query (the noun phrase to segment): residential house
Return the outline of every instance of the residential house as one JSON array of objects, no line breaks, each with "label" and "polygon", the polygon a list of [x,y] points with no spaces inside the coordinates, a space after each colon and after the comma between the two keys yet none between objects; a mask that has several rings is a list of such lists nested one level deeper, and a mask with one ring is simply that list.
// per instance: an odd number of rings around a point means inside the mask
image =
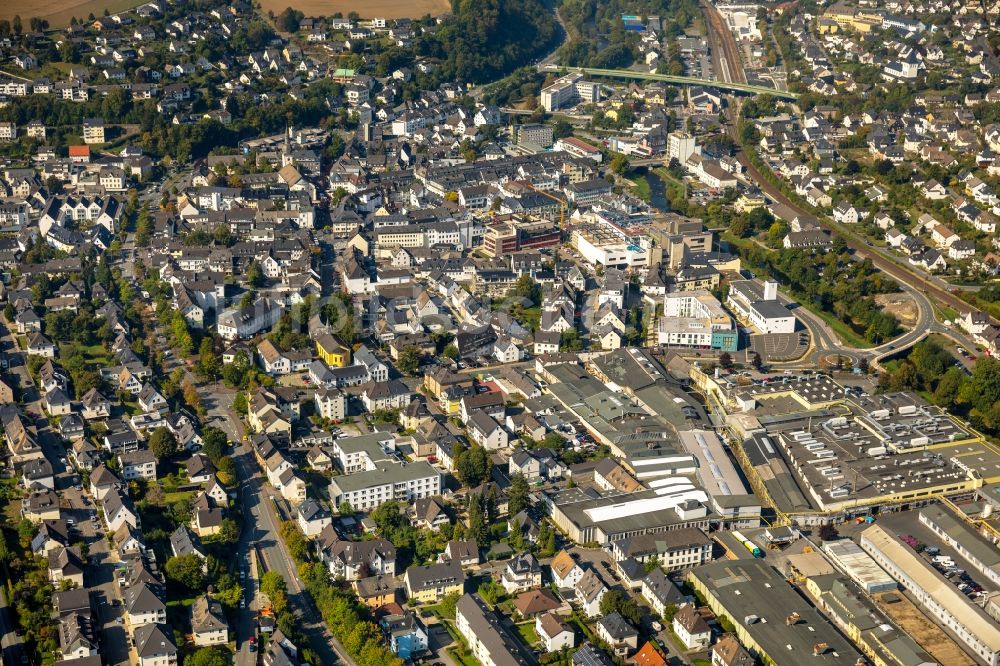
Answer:
[{"label": "residential house", "polygon": [[191,626],[194,644],[199,647],[203,646],[224,645],[228,642],[228,623],[221,603],[208,594],[204,594],[196,599],[191,608]]},{"label": "residential house", "polygon": [[450,561],[445,563],[422,566],[412,566],[404,573],[404,582],[409,600],[416,603],[436,603],[449,594],[463,592],[465,581],[465,575],[459,562]]},{"label": "residential house", "polygon": [[550,566],[553,581],[559,589],[571,589],[575,588],[584,574],[584,570],[577,562],[569,552],[565,550],[561,550],[553,559]]},{"label": "residential house", "polygon": [[708,648],[711,642],[711,629],[704,618],[693,604],[684,604],[675,613],[671,626],[674,632],[688,650]]},{"label": "residential house", "polygon": [[428,637],[426,629],[416,614],[411,611],[405,611],[401,614],[390,614],[381,618],[379,624],[387,638],[391,650],[401,659],[408,661],[416,658],[426,652],[428,648]]},{"label": "residential house", "polygon": [[549,612],[536,616],[535,629],[547,653],[554,653],[565,648],[572,648],[575,644],[575,635],[572,629],[554,613]]},{"label": "residential house", "polygon": [[149,624],[136,628],[133,635],[133,640],[138,661],[138,666],[175,666],[178,662],[178,653],[172,639],[172,631],[164,624]]},{"label": "residential house", "polygon": [[599,619],[596,625],[596,633],[598,637],[610,646],[615,655],[624,656],[638,649],[638,631],[628,623],[620,613],[615,612]]},{"label": "residential house", "polygon": [[453,540],[448,543],[442,557],[442,561],[458,561],[463,567],[479,564],[481,560],[478,542],[474,539],[466,540]]},{"label": "residential house", "polygon": [[596,617],[600,615],[600,602],[607,590],[607,588],[602,581],[593,570],[588,569],[580,579],[575,588],[575,597],[587,617],[592,618]]},{"label": "residential house", "polygon": [[326,527],[332,524],[332,515],[317,500],[310,498],[302,502],[296,509],[296,520],[301,531],[308,537],[318,536]]}]

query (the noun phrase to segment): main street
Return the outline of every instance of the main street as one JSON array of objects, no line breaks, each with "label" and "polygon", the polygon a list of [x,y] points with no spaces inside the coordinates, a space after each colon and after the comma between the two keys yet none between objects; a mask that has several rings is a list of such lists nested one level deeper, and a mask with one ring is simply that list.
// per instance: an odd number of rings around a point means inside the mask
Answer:
[{"label": "main street", "polygon": [[[289,605],[296,613],[300,628],[308,638],[310,647],[322,664],[344,663],[352,666],[356,664],[343,646],[329,631],[312,601],[300,582],[295,564],[279,535],[278,526],[279,520],[266,482],[260,474],[249,445],[243,443],[246,428],[232,408],[234,393],[218,385],[210,384],[202,387],[203,398],[209,407],[209,415],[216,425],[222,428],[234,443],[233,457],[237,473],[239,500],[242,506],[245,527],[238,544],[237,555],[241,563],[245,561],[250,548],[255,546],[263,561],[259,563],[265,570],[278,572],[287,582]],[[253,609],[242,610],[237,633],[237,666],[250,666],[255,663],[255,655],[249,652],[248,639],[254,629]],[[252,595],[254,583],[251,575],[248,581]]]}]

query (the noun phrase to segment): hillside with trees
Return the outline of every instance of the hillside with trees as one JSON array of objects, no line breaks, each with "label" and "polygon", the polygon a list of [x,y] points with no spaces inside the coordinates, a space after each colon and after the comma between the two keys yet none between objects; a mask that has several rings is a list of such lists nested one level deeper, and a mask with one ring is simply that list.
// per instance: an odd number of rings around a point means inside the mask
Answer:
[{"label": "hillside with trees", "polygon": [[440,58],[443,62],[436,75],[441,80],[461,80],[476,83],[499,79],[547,51],[558,36],[556,21],[552,10],[538,0],[453,0],[453,16],[444,22],[433,35],[425,35],[415,40],[414,45],[418,55]]}]

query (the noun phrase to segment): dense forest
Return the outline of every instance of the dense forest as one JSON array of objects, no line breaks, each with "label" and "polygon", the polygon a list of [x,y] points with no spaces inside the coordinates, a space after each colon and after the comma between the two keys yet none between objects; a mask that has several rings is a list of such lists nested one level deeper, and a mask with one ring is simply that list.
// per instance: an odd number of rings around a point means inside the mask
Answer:
[{"label": "dense forest", "polygon": [[558,33],[554,13],[539,0],[453,0],[453,16],[444,22],[434,34],[420,36],[414,40],[414,49],[417,55],[437,58],[443,61],[436,74],[439,80],[459,80],[476,83],[481,83],[501,78],[543,54],[554,45]]}]

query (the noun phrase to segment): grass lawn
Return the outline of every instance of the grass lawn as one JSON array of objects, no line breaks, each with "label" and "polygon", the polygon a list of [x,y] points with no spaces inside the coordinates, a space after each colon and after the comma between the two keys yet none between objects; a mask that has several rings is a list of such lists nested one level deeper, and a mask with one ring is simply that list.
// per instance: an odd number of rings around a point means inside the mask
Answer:
[{"label": "grass lawn", "polygon": [[476,658],[467,652],[462,652],[455,648],[449,648],[447,651],[454,661],[461,666],[482,666]]},{"label": "grass lawn", "polygon": [[516,625],[517,633],[525,643],[529,646],[536,644],[540,640],[533,622],[526,622]]},{"label": "grass lawn", "polygon": [[73,15],[83,21],[90,13],[100,17],[106,10],[112,14],[131,9],[141,4],[143,0],[41,0],[37,2],[29,2],[25,0],[11,0],[0,3],[0,18],[12,19],[14,15],[20,14],[27,25],[27,17],[39,17],[48,20],[51,28],[55,29],[64,27],[69,24]]},{"label": "grass lawn", "polygon": [[952,308],[935,304],[934,308],[938,319],[942,321],[956,320],[959,316],[958,312],[953,309]]},{"label": "grass lawn", "polygon": [[114,361],[105,349],[101,344],[87,345],[83,345],[76,343],[62,343],[59,348],[59,354],[60,358],[66,357],[75,352],[80,354],[83,358],[88,369],[95,370],[101,368],[115,365]]},{"label": "grass lawn", "polygon": [[519,315],[519,319],[531,330],[537,330],[540,324],[541,309],[540,306],[535,306],[530,308],[521,308]]},{"label": "grass lawn", "polygon": [[462,666],[482,666],[482,664],[472,655],[464,638],[451,625],[449,621],[444,621],[445,626],[451,636],[456,641],[457,645],[446,649],[458,665]]},{"label": "grass lawn", "polygon": [[692,659],[692,666],[712,666],[711,661],[704,659]]},{"label": "grass lawn", "polygon": [[172,627],[185,629],[189,628],[190,618],[190,608],[198,597],[190,597],[190,598],[170,600],[166,604],[167,618]]},{"label": "grass lawn", "polygon": [[192,500],[195,495],[195,491],[177,491],[173,492],[169,492],[164,494],[165,503],[169,505],[179,501],[188,500]]},{"label": "grass lawn", "polygon": [[849,325],[842,321],[833,314],[822,310],[803,301],[799,301],[802,307],[806,308],[812,313],[823,319],[845,344],[860,349],[872,348],[874,344],[855,332]]},{"label": "grass lawn", "polygon": [[651,199],[651,189],[647,179],[643,176],[630,176],[630,180],[634,181],[633,194],[640,199],[648,203]]}]

